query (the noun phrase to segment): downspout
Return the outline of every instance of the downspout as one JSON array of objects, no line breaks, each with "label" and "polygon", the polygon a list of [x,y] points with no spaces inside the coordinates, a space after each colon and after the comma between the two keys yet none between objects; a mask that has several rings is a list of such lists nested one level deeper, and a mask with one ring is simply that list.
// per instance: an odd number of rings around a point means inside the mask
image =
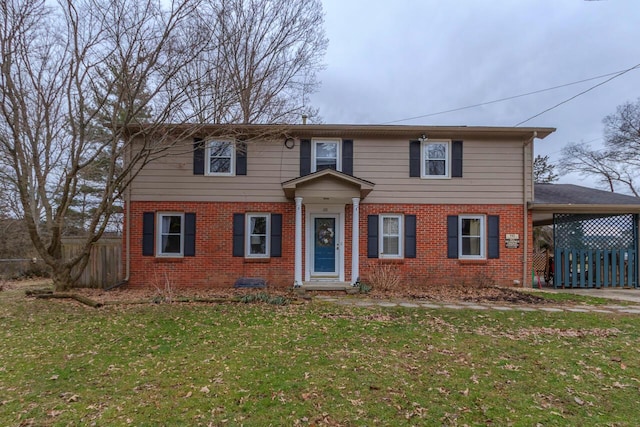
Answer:
[{"label": "downspout", "polygon": [[[106,288],[105,287],[105,292],[122,286],[127,284],[129,280],[130,276],[130,244],[131,240],[130,236],[131,226],[131,184],[130,182],[126,189],[125,196],[125,268],[125,277],[119,282]],[[126,151],[125,158],[128,154],[128,151]]]},{"label": "downspout", "polygon": [[524,231],[523,244],[523,275],[522,286],[526,288],[527,286],[527,281],[529,273],[528,268],[528,235],[529,231],[528,226],[528,210],[527,187],[527,182],[530,181],[532,186],[532,195],[533,193],[533,167],[531,173],[527,176],[527,148],[537,136],[537,131],[533,131],[532,135],[523,145],[523,227]]}]

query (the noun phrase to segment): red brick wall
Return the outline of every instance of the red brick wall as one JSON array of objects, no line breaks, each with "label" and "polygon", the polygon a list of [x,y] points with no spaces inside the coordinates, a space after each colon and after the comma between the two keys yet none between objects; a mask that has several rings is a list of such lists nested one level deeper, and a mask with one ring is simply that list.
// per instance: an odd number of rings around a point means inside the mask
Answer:
[{"label": "red brick wall", "polygon": [[[130,284],[134,286],[151,286],[164,287],[166,280],[179,287],[229,287],[240,277],[263,277],[271,286],[288,287],[293,284],[294,258],[295,203],[244,203],[164,202],[132,202],[131,207],[131,265]],[[514,280],[523,281],[522,261],[524,238],[522,205],[402,205],[361,203],[360,208],[360,277],[365,282],[376,265],[392,263],[405,284],[417,287],[454,282],[476,283],[482,281],[512,286]],[[196,212],[196,256],[180,258],[157,258],[153,256],[142,256],[142,220],[143,212]],[[447,258],[447,215],[480,214],[500,216],[500,258],[475,261],[466,261]],[[232,214],[246,212],[282,213],[283,217],[282,234],[282,257],[263,260],[249,260],[232,256]],[[367,215],[384,213],[413,214],[417,216],[417,259],[391,260],[367,259]],[[352,205],[345,205],[345,253],[344,258],[345,280],[351,279],[351,239]],[[506,233],[520,234],[520,249],[508,249],[503,246]],[[531,265],[532,243],[529,238],[529,266]],[[529,232],[531,236],[532,217],[529,213]]]},{"label": "red brick wall", "polygon": [[[483,282],[511,286],[517,279],[521,284],[524,276],[522,267],[524,239],[523,216],[523,207],[519,205],[407,205],[377,204],[369,205],[365,203],[360,207],[360,277],[366,282],[373,269],[379,265],[394,264],[404,283],[417,287],[455,282],[476,283]],[[473,214],[496,215],[500,216],[500,255],[499,259],[473,260],[447,259],[447,215]],[[367,258],[367,215],[384,213],[412,214],[417,216],[417,257],[413,259],[389,260]],[[519,234],[521,247],[517,249],[505,249],[505,234]],[[528,263],[530,267],[533,248],[532,239],[528,238]],[[532,215],[528,213],[528,230],[531,237]]]},{"label": "red brick wall", "polygon": [[[175,286],[188,287],[213,287],[230,286],[240,277],[262,277],[272,285],[289,286],[293,285],[295,207],[294,203],[248,203],[240,205],[236,203],[168,202],[132,202],[131,207],[131,273],[129,283],[134,286],[153,286],[164,287],[165,280],[170,280]],[[196,212],[196,257],[171,258],[148,256],[142,256],[142,218],[144,212]],[[283,214],[282,235],[282,257],[266,259],[246,259],[232,256],[233,214],[246,212],[271,213],[279,213]]]}]

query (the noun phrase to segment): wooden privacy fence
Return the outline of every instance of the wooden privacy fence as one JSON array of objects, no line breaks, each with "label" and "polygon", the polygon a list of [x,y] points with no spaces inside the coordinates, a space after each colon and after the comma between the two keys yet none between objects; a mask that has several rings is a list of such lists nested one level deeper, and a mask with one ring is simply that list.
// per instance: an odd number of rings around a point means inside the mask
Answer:
[{"label": "wooden privacy fence", "polygon": [[638,214],[570,214],[554,214],[554,260],[555,268],[554,287],[577,288],[624,287],[638,287]]},{"label": "wooden privacy fence", "polygon": [[554,282],[555,287],[587,288],[616,287],[638,287],[637,278],[637,254],[635,250],[631,249],[607,250],[590,250],[556,249],[554,258],[556,271]]},{"label": "wooden privacy fence", "polygon": [[[122,237],[109,237],[103,238],[93,244],[91,249],[88,263],[77,283],[75,287],[102,288],[106,288],[119,282],[122,278]],[[63,253],[65,260],[78,254],[82,247],[83,239],[65,238],[63,241]]]}]

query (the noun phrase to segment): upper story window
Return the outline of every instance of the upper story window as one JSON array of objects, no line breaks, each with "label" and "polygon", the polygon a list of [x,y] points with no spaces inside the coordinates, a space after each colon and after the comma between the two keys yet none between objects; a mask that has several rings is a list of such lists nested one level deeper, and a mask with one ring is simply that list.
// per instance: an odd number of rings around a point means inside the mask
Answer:
[{"label": "upper story window", "polygon": [[247,227],[245,235],[247,240],[245,246],[246,250],[245,257],[265,258],[270,256],[269,252],[270,244],[270,214],[246,214],[246,227]]},{"label": "upper story window", "polygon": [[400,258],[403,256],[402,251],[403,244],[402,239],[403,234],[402,229],[402,215],[380,215],[379,248],[381,249],[380,258]]},{"label": "upper story window", "polygon": [[158,256],[173,256],[178,257],[183,256],[184,238],[184,215],[181,213],[158,213],[158,221],[159,227],[157,227],[157,248],[156,252]]},{"label": "upper story window", "polygon": [[459,233],[458,234],[459,241],[458,246],[460,259],[485,259],[485,217],[482,215],[460,215],[458,218]]},{"label": "upper story window", "polygon": [[212,175],[235,175],[235,144],[231,141],[222,141],[214,140],[208,142],[206,148],[207,170],[207,174]]},{"label": "upper story window", "polygon": [[318,139],[313,140],[312,157],[312,172],[330,168],[336,170],[341,171],[342,167],[341,163],[340,140]]},{"label": "upper story window", "polygon": [[448,178],[451,176],[450,169],[450,141],[434,141],[429,140],[422,142],[422,178]]}]

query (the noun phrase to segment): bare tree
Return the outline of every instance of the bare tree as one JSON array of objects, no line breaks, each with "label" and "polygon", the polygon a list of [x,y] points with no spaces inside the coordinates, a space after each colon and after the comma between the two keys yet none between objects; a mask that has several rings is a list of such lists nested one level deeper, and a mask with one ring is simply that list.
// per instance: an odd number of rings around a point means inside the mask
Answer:
[{"label": "bare tree", "polygon": [[317,111],[309,106],[309,95],[317,89],[316,73],[322,66],[321,62],[327,45],[323,24],[322,6],[319,0],[221,0],[208,2],[207,7],[201,8],[199,24],[202,30],[212,41],[210,48],[202,51],[201,60],[191,65],[183,77],[184,82],[193,81],[189,88],[195,96],[191,96],[194,110],[208,113],[205,117],[207,121],[215,123],[292,123],[297,121],[303,113],[309,116],[317,115]]},{"label": "bare tree", "polygon": [[[54,284],[57,289],[64,289],[76,281],[87,261],[91,244],[99,239],[109,222],[114,201],[137,173],[150,159],[168,148],[166,137],[143,140],[141,150],[132,152],[125,167],[119,168],[123,154],[137,135],[123,131],[130,124],[140,123],[143,111],[153,111],[152,115],[143,119],[151,132],[173,118],[184,101],[182,93],[168,90],[173,74],[197,57],[199,41],[196,34],[185,37],[189,19],[199,4],[194,1],[174,2],[169,10],[162,9],[160,1],[115,0],[106,3],[98,0],[63,1],[56,8],[41,0],[7,0],[1,8],[0,53],[3,59],[0,71],[0,144],[5,170],[19,197],[22,215],[32,241],[39,255],[52,270]],[[87,220],[84,250],[72,259],[63,259],[61,243],[70,208],[82,192],[81,177],[83,172],[93,167],[98,156],[107,157],[104,188]]]},{"label": "bare tree", "polygon": [[[240,1],[171,0],[60,0],[56,5],[43,0],[5,0],[0,6],[0,183],[20,201],[13,216],[22,217],[37,253],[51,269],[55,287],[63,290],[77,281],[88,260],[89,249],[106,231],[118,200],[144,165],[166,154],[177,141],[188,139],[199,131],[198,123],[239,121],[245,123],[286,121],[303,108],[305,97],[315,85],[314,74],[326,45],[322,28],[321,6],[318,0]],[[71,259],[63,258],[62,237],[74,218],[74,207],[90,194],[91,208],[82,212],[83,250]],[[98,166],[100,170],[101,192],[86,190]]]},{"label": "bare tree", "polygon": [[563,173],[575,172],[585,177],[595,177],[601,185],[613,192],[618,191],[629,193],[640,198],[640,189],[637,182],[640,177],[640,99],[634,103],[626,103],[618,107],[616,113],[605,117],[603,121],[605,128],[605,145],[603,149],[593,149],[587,144],[571,143],[563,149],[561,162]]}]

